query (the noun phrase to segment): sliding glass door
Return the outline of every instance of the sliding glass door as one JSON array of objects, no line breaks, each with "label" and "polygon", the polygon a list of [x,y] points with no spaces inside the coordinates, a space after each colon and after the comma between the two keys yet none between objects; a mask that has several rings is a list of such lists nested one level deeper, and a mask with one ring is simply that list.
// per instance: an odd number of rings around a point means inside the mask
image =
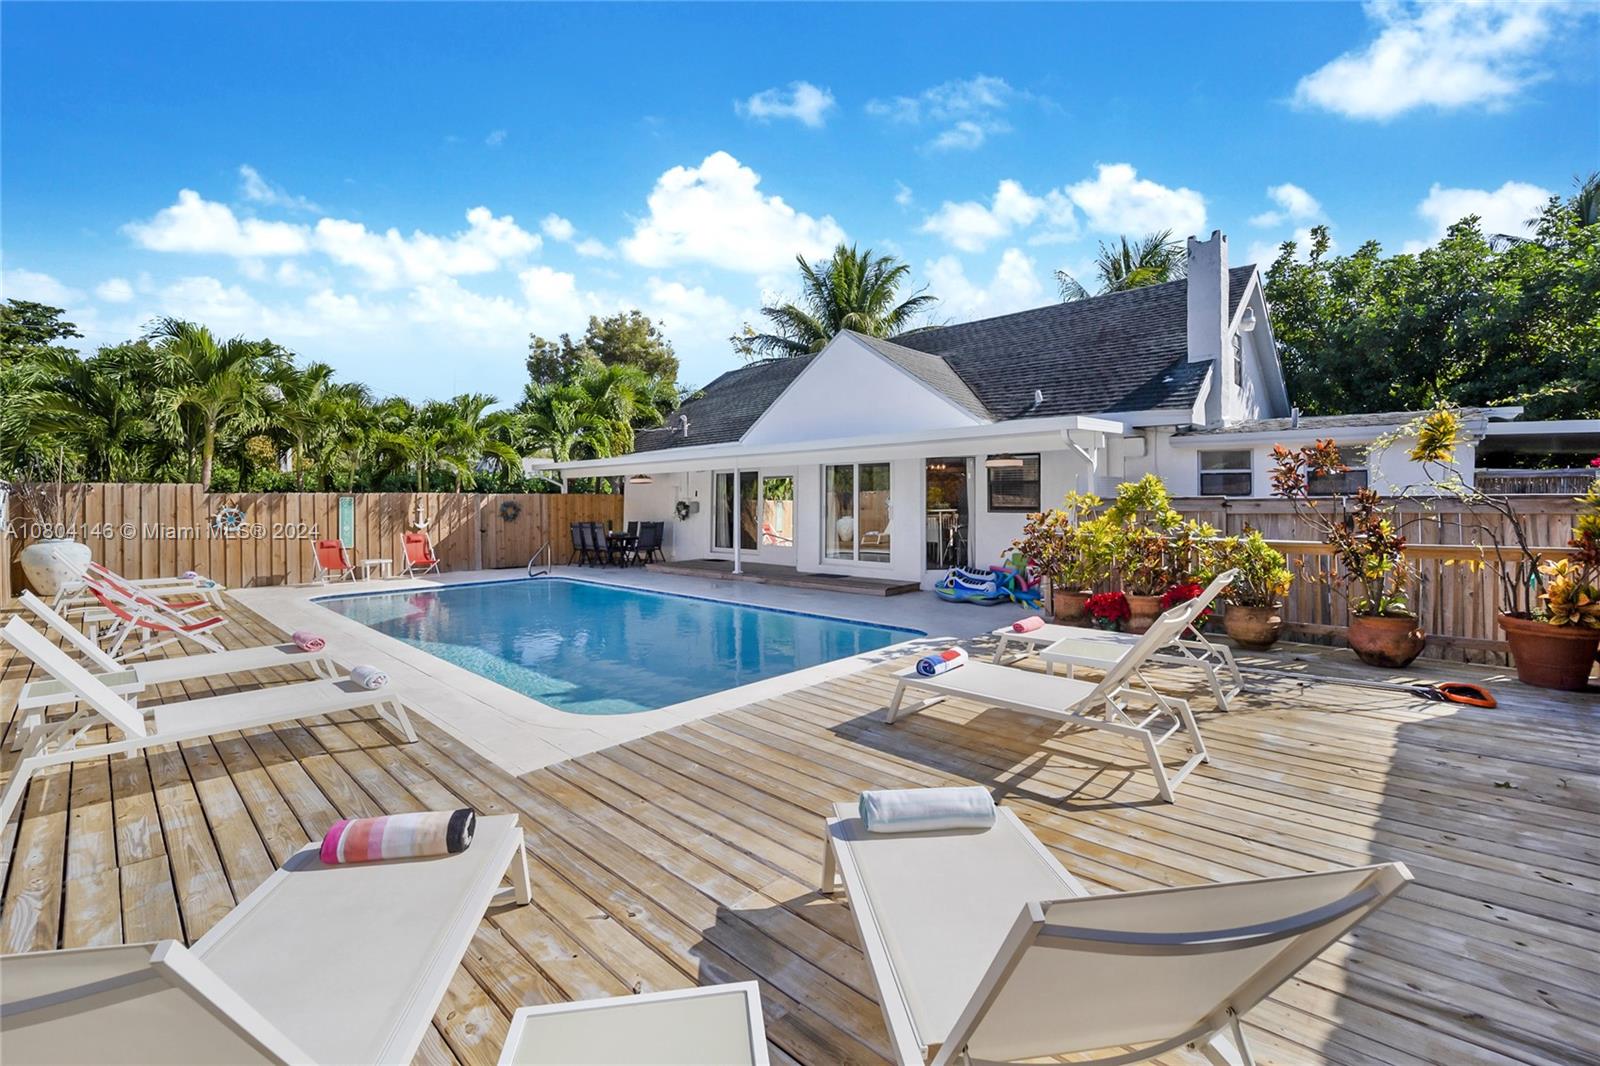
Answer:
[{"label": "sliding glass door", "polygon": [[736,505],[733,484],[734,476],[732,472],[716,473],[715,478],[713,548],[732,551],[733,544],[734,516],[737,509],[741,550],[753,550],[757,548],[758,521],[758,494],[759,476],[756,472],[742,471],[739,477],[739,491]]},{"label": "sliding glass door", "polygon": [[824,469],[825,504],[824,553],[828,559],[876,562],[890,561],[892,506],[890,488],[890,465],[886,463],[863,463],[829,466]]}]

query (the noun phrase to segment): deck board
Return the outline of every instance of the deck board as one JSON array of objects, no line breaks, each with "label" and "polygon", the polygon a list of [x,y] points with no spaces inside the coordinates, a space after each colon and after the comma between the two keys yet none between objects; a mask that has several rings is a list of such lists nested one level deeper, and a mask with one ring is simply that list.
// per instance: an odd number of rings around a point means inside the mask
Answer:
[{"label": "deck board", "polygon": [[[341,817],[456,806],[518,814],[529,842],[536,903],[488,914],[427,1033],[418,1063],[493,1062],[517,1006],[731,980],[760,980],[775,1063],[883,1063],[891,1051],[847,905],[818,895],[821,820],[831,805],[869,787],[980,783],[990,788],[1093,890],[1123,890],[1269,875],[1391,859],[1407,862],[1419,880],[1404,895],[1285,984],[1247,1020],[1261,1063],[1600,1063],[1600,762],[1600,699],[1496,684],[1499,709],[1457,708],[1330,682],[1261,681],[1224,716],[1199,694],[1195,700],[1214,760],[1182,784],[1177,805],[1157,803],[1149,771],[1116,739],[954,699],[889,727],[880,714],[893,689],[890,667],[876,667],[514,778],[417,713],[418,744],[406,745],[370,713],[344,713],[53,769],[36,777],[19,817],[0,831],[0,944],[6,952],[201,935],[291,853]],[[295,668],[163,687],[153,698],[177,699],[305,679]],[[34,671],[9,655],[0,660],[0,741],[8,741],[17,692]],[[243,647],[282,636],[236,604],[224,642]],[[1163,670],[1158,684],[1193,691],[1194,674]],[[0,779],[16,762],[8,744],[0,754]],[[1311,672],[1359,671],[1320,659]],[[1160,1062],[1197,1062],[1181,1050]]]}]

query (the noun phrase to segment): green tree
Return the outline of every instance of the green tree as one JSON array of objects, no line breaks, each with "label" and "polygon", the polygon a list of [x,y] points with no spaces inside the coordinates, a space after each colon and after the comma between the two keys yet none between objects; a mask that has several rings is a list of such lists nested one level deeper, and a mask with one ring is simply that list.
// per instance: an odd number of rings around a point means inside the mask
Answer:
[{"label": "green tree", "polygon": [[233,428],[253,428],[248,423],[262,411],[267,372],[287,356],[272,341],[252,341],[239,337],[220,342],[205,326],[170,318],[160,321],[150,335],[158,355],[158,373],[165,383],[165,394],[177,416],[192,416],[186,426],[192,441],[197,435],[201,465],[200,483],[209,487],[212,481],[219,431],[236,419],[244,424]]},{"label": "green tree", "polygon": [[1533,417],[1591,417],[1600,413],[1600,226],[1584,223],[1578,198],[1551,201],[1539,217],[1533,238],[1503,244],[1486,238],[1474,216],[1455,223],[1438,243],[1418,253],[1388,256],[1370,240],[1346,256],[1330,256],[1326,227],[1313,228],[1306,260],[1299,260],[1295,242],[1286,242],[1267,273],[1266,290],[1291,399],[1310,414],[1428,408],[1438,404],[1523,405]]},{"label": "green tree", "polygon": [[73,323],[65,321],[63,309],[31,301],[11,299],[0,305],[0,476],[12,473],[53,450],[63,442],[41,436],[43,431],[28,424],[26,399],[35,387],[40,362],[46,359],[75,358],[75,351],[61,342],[82,336]]},{"label": "green tree", "polygon": [[759,332],[747,323],[742,333],[729,338],[736,352],[745,358],[804,355],[821,351],[841,330],[851,330],[874,337],[887,338],[913,331],[916,318],[930,310],[938,300],[921,289],[902,300],[899,292],[909,279],[910,266],[888,255],[881,256],[840,243],[830,259],[813,264],[797,256],[802,281],[799,302],[785,302],[762,308],[769,332]]},{"label": "green tree", "polygon": [[1125,234],[1115,245],[1100,244],[1095,267],[1098,292],[1092,293],[1064,269],[1055,272],[1062,301],[1072,301],[1177,280],[1186,277],[1186,249],[1183,243],[1173,239],[1171,229],[1145,235],[1131,242]]},{"label": "green tree", "polygon": [[608,366],[634,366],[649,376],[671,383],[676,381],[679,364],[671,344],[657,323],[641,311],[634,309],[606,316],[591,316],[585,334],[576,342],[566,333],[556,342],[531,334],[527,364],[530,380],[541,383],[570,381],[587,363],[596,362]]}]

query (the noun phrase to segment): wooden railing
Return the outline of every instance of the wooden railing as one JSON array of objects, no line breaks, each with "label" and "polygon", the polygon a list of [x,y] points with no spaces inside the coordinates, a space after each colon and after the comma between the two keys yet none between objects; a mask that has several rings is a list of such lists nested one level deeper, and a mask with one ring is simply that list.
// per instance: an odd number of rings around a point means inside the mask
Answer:
[{"label": "wooden railing", "polygon": [[[74,516],[65,524],[67,534],[89,545],[96,560],[132,578],[164,576],[195,569],[231,587],[303,583],[313,579],[313,541],[349,536],[357,558],[389,558],[398,572],[403,555],[400,539],[420,514],[445,571],[523,567],[540,544],[552,543],[557,561],[565,561],[569,522],[581,521],[621,522],[621,495],[559,494],[341,493],[208,493],[196,484],[92,484],[85,487]],[[20,548],[45,531],[13,508],[10,525],[15,535],[0,546],[10,554],[0,558],[10,588],[0,583],[0,604],[22,586],[15,561]]]},{"label": "wooden railing", "polygon": [[[1417,570],[1417,580],[1409,591],[1409,603],[1430,638],[1424,656],[1496,664],[1508,663],[1508,649],[1495,618],[1502,608],[1501,590],[1491,555],[1473,545],[1486,542],[1489,530],[1509,542],[1510,530],[1497,515],[1469,508],[1455,499],[1426,502],[1402,501],[1396,506],[1408,544],[1407,557]],[[1276,499],[1225,500],[1201,497],[1173,501],[1186,516],[1209,522],[1225,534],[1241,533],[1247,527],[1258,529],[1284,554],[1297,578],[1285,602],[1284,614],[1288,636],[1320,642],[1338,642],[1350,621],[1346,600],[1307,575],[1329,573],[1333,562],[1329,550],[1285,500]],[[1523,515],[1529,541],[1543,558],[1565,555],[1576,507],[1571,495],[1527,495],[1513,499],[1519,514]]]}]

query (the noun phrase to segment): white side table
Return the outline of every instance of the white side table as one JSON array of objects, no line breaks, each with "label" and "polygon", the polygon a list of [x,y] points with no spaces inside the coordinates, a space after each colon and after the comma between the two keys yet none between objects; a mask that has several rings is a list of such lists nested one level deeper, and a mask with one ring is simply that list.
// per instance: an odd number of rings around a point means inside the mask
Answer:
[{"label": "white side table", "polygon": [[514,1013],[498,1066],[590,1066],[649,1063],[658,1066],[770,1066],[757,984],[752,981],[613,998],[521,1008]]},{"label": "white side table", "polygon": [[371,579],[373,569],[378,569],[380,577],[386,579],[392,577],[392,561],[387,558],[370,558],[361,560],[359,564],[363,570],[363,580]]}]

